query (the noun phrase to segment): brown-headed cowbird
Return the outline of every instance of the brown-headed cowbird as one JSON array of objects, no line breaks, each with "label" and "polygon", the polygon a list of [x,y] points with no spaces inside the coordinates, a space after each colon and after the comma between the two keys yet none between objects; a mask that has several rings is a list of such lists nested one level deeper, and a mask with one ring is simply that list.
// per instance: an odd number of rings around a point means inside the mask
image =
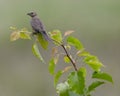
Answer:
[{"label": "brown-headed cowbird", "polygon": [[34,31],[33,34],[37,34],[41,33],[44,39],[48,41],[50,40],[50,39],[47,34],[45,28],[43,24],[38,17],[36,13],[37,12],[31,12],[26,14],[29,15],[31,18],[31,23],[30,21],[33,31]]}]

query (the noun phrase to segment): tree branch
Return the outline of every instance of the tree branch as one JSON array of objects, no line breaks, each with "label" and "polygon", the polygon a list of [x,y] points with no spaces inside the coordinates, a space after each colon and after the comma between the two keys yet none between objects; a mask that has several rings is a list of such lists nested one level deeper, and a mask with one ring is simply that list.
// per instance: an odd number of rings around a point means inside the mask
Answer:
[{"label": "tree branch", "polygon": [[75,62],[72,58],[70,54],[68,52],[64,45],[62,44],[61,46],[64,50],[66,54],[67,58],[68,57],[72,64],[75,70],[76,72],[77,70],[76,63]]},{"label": "tree branch", "polygon": [[72,59],[71,55],[70,55],[64,45],[64,44],[61,43],[53,39],[52,40],[57,43],[62,47],[66,54],[66,55],[69,59],[73,66],[75,70],[76,72],[77,70],[76,64],[74,59]]}]

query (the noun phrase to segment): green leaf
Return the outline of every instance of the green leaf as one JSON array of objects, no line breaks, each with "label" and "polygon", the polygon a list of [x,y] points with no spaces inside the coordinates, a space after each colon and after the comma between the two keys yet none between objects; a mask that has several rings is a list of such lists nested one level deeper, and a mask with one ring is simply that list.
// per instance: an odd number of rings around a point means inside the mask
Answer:
[{"label": "green leaf", "polygon": [[26,28],[24,28],[20,29],[20,30],[15,27],[12,27],[11,25],[10,29],[13,30],[13,31],[10,38],[11,41],[14,41],[20,38],[23,39],[31,39],[30,35],[31,33],[32,32],[28,32]]},{"label": "green leaf", "polygon": [[70,96],[69,93],[69,86],[67,82],[63,83],[61,83],[57,85],[56,89],[58,94],[60,95],[58,96]]},{"label": "green leaf", "polygon": [[69,96],[83,96],[85,95],[80,95],[72,91],[69,91]]},{"label": "green leaf", "polygon": [[[62,42],[62,35],[60,31],[58,30],[52,30],[54,31],[50,32],[49,33],[52,39],[60,43]],[[55,41],[55,43],[56,43],[56,42]]]},{"label": "green leaf", "polygon": [[[103,64],[99,61],[97,57],[86,53],[86,56],[83,61],[84,62],[90,66],[94,71],[100,71],[101,67],[103,67]],[[84,53],[84,55],[85,55],[85,54]]]},{"label": "green leaf", "polygon": [[44,63],[45,63],[39,51],[37,44],[35,44],[37,43],[33,44],[32,49],[33,54],[38,58]]},{"label": "green leaf", "polygon": [[86,51],[84,49],[77,52],[78,57],[79,56],[84,56],[85,57],[90,56],[90,53]]},{"label": "green leaf", "polygon": [[108,74],[107,73],[99,72],[95,72],[92,74],[92,78],[100,79],[108,81],[112,83],[113,83],[112,77]]},{"label": "green leaf", "polygon": [[87,71],[86,73],[86,68],[85,67],[81,67],[79,70],[83,73],[84,79],[86,77]]},{"label": "green leaf", "polygon": [[71,50],[71,46],[68,44],[66,45],[64,45],[67,50]]},{"label": "green leaf", "polygon": [[82,73],[85,71],[81,70],[76,71],[78,72],[71,72],[71,73],[68,77],[68,83],[72,91],[73,91],[78,94],[83,94],[85,89],[85,81],[84,74],[86,73]]},{"label": "green leaf", "polygon": [[70,63],[70,59],[66,56],[64,56],[64,59],[65,63]]},{"label": "green leaf", "polygon": [[54,84],[56,87],[57,82],[58,84],[59,79],[63,73],[62,71],[58,71],[55,75],[54,80]]},{"label": "green leaf", "polygon": [[48,47],[48,41],[43,38],[42,34],[37,34],[37,38],[39,42],[43,49],[47,49]]},{"label": "green leaf", "polygon": [[92,83],[88,88],[88,93],[91,93],[89,92],[96,90],[94,89],[101,85],[105,83],[101,81],[96,81]]},{"label": "green leaf", "polygon": [[69,89],[70,88],[68,83],[66,81],[65,83],[61,83],[57,85],[56,90],[57,88],[57,94],[58,92],[59,96],[82,96],[84,95],[80,95],[74,92]]},{"label": "green leaf", "polygon": [[55,59],[53,57],[49,62],[49,71],[51,75],[54,75],[55,71]]},{"label": "green leaf", "polygon": [[30,34],[29,34],[25,32],[20,32],[20,38],[25,39],[31,39]]},{"label": "green leaf", "polygon": [[83,46],[81,42],[76,38],[72,36],[69,36],[67,39],[68,44],[72,45],[73,46],[77,49],[79,50],[83,49]]}]

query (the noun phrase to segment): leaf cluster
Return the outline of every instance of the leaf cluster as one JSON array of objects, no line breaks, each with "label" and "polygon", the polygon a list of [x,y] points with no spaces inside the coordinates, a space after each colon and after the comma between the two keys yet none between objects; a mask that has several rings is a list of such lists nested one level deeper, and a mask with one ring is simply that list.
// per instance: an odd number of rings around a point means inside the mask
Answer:
[{"label": "leaf cluster", "polygon": [[[50,59],[48,68],[49,72],[54,78],[54,85],[59,96],[91,96],[91,92],[92,92],[98,87],[101,85],[107,83],[105,82],[109,82],[113,83],[112,77],[107,73],[102,71],[101,70],[102,66],[103,68],[104,66],[97,57],[97,56],[90,54],[90,52],[86,51],[83,45],[80,41],[80,40],[73,36],[70,35],[75,31],[73,31],[71,30],[64,33],[64,36],[60,30],[54,30],[50,32],[49,33],[49,37],[50,35],[51,40],[54,44],[54,47],[53,47],[51,52],[52,54]],[[48,43],[41,34],[39,34],[35,36],[35,41],[32,47],[32,51],[35,56],[40,59],[43,63],[45,62],[43,58],[40,53],[38,44],[40,44],[41,45],[43,49],[47,49],[48,45]],[[14,31],[11,34],[11,38],[10,36],[11,41],[15,41],[18,39],[26,39],[31,40],[32,33],[27,31],[27,29],[23,29],[19,30],[17,28],[13,27],[10,28]],[[59,63],[60,56],[61,54],[63,58],[62,59],[66,65],[67,66],[63,69],[56,70],[56,67]],[[91,78],[92,83],[88,85],[86,85],[86,78],[87,74],[91,75]],[[69,74],[63,82],[59,82],[61,76],[67,72],[69,72]],[[87,73],[86,64],[92,70],[92,74],[90,74],[88,71]],[[81,66],[80,62],[78,62],[82,57],[82,63],[86,66]],[[73,47],[75,49],[75,53],[70,52]],[[64,53],[58,50],[58,48],[60,48],[64,50]],[[73,69],[75,70],[73,71],[72,69]],[[68,71],[70,70],[72,70],[72,71]],[[72,53],[72,55],[70,54]],[[80,67],[78,67],[79,65]]]}]

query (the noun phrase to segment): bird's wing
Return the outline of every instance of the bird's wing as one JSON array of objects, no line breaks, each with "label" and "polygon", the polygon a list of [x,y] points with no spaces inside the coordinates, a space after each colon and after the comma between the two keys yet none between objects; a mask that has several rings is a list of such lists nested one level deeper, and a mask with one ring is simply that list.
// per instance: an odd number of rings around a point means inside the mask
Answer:
[{"label": "bird's wing", "polygon": [[32,27],[36,34],[37,31],[37,33],[41,33],[44,38],[49,41],[50,40],[51,40],[47,34],[45,30],[44,26],[38,17],[34,17],[33,19],[32,17],[31,23]]},{"label": "bird's wing", "polygon": [[31,23],[33,30],[40,32],[45,31],[44,25],[42,23],[38,17],[34,17],[36,18],[32,18]]}]

